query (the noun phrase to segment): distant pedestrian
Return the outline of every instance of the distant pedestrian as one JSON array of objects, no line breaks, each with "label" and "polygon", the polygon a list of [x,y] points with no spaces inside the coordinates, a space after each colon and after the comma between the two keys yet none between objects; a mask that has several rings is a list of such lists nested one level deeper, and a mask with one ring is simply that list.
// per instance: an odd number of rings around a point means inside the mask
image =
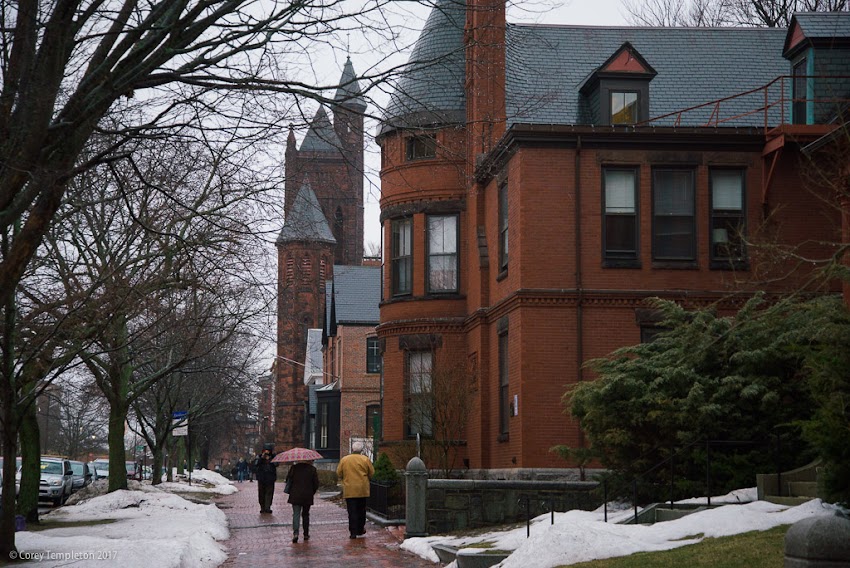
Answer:
[{"label": "distant pedestrian", "polygon": [[343,496],[346,501],[348,515],[350,538],[354,539],[365,534],[366,510],[368,500],[370,493],[370,480],[375,473],[370,459],[362,454],[364,447],[363,443],[358,441],[353,444],[352,453],[342,458],[338,465],[337,474],[343,488]]},{"label": "distant pedestrian", "polygon": [[263,449],[261,454],[255,459],[255,468],[258,484],[258,498],[261,509],[260,513],[272,513],[271,507],[273,499],[275,483],[277,476],[276,472],[278,464],[271,462],[273,455],[269,449]]},{"label": "distant pedestrian", "polygon": [[292,505],[293,521],[292,519],[293,533],[292,543],[297,543],[299,536],[299,516],[303,523],[303,529],[304,541],[308,541],[310,537],[309,527],[310,523],[310,509],[313,504],[314,496],[319,487],[319,480],[317,471],[311,462],[299,462],[291,466],[287,474],[286,479],[289,489],[288,503]]},{"label": "distant pedestrian", "polygon": [[244,481],[248,474],[248,464],[244,457],[240,457],[238,461],[236,466],[237,474],[237,479],[240,483]]}]

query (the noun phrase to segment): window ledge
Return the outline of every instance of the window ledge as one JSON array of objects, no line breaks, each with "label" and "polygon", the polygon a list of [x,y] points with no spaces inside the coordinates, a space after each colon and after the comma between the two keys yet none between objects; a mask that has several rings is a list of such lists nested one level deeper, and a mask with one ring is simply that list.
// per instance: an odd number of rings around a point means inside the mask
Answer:
[{"label": "window ledge", "polygon": [[507,267],[506,269],[505,267],[496,277],[496,281],[499,282],[503,280],[507,277],[508,273]]},{"label": "window ledge", "polygon": [[499,434],[497,438],[497,442],[501,442],[500,443],[509,441],[510,437],[508,433],[501,433],[503,434]]},{"label": "window ledge", "polygon": [[602,265],[603,268],[615,268],[638,269],[642,267],[641,261],[636,259],[606,259],[608,260],[603,260]]},{"label": "window ledge", "polygon": [[693,260],[685,260],[683,261],[667,260],[660,261],[655,259],[652,263],[652,269],[662,269],[685,270],[695,270],[699,269],[698,261]]},{"label": "window ledge", "polygon": [[748,260],[711,260],[709,266],[711,270],[734,271],[749,271],[750,268]]},{"label": "window ledge", "polygon": [[452,293],[450,294],[444,293],[442,294],[432,294],[420,296],[414,296],[410,295],[402,296],[395,296],[389,299],[384,300],[380,302],[379,307],[398,303],[416,301],[452,300],[466,300],[466,294],[460,293]]}]

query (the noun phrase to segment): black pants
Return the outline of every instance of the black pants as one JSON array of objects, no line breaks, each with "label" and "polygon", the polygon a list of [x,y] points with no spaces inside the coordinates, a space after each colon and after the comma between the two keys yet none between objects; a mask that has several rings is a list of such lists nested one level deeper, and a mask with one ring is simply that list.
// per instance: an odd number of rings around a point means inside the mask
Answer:
[{"label": "black pants", "polygon": [[360,497],[358,498],[347,498],[346,503],[348,515],[349,528],[350,536],[356,536],[365,533],[366,511],[367,507],[368,497]]},{"label": "black pants", "polygon": [[258,482],[258,498],[261,509],[261,512],[270,512],[274,494],[274,489],[275,485],[274,482]]}]

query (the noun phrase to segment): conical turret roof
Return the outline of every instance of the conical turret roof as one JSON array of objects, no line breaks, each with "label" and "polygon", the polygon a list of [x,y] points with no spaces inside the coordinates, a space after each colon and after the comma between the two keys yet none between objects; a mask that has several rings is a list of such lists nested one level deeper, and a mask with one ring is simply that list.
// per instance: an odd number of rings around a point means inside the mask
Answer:
[{"label": "conical turret roof", "polygon": [[402,77],[398,83],[387,108],[381,132],[400,127],[423,126],[457,123],[465,120],[465,75],[464,30],[466,5],[465,0],[437,0],[414,48]]},{"label": "conical turret roof", "polygon": [[361,112],[365,111],[367,107],[361,92],[359,83],[356,77],[350,58],[347,58],[339,83],[340,85],[335,94],[335,99],[342,106]]},{"label": "conical turret roof", "polygon": [[295,241],[323,242],[333,244],[337,243],[329,227],[326,217],[322,211],[317,198],[309,183],[304,183],[296,196],[290,212],[287,214],[284,225],[277,239],[277,244]]},{"label": "conical turret roof", "polygon": [[299,149],[301,151],[324,152],[339,152],[341,147],[341,143],[326,112],[323,107],[320,107],[311,123],[307,133],[304,138]]}]

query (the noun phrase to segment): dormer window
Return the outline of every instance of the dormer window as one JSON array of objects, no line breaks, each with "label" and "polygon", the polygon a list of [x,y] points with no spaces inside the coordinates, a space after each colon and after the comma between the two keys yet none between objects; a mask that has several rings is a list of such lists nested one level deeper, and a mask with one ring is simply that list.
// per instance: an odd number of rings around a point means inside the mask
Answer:
[{"label": "dormer window", "polygon": [[610,91],[610,106],[611,124],[634,124],[639,121],[639,93],[626,91]]},{"label": "dormer window", "polygon": [[649,85],[656,72],[627,41],[584,81],[580,89],[589,108],[592,124],[615,125],[633,125],[649,119]]}]

